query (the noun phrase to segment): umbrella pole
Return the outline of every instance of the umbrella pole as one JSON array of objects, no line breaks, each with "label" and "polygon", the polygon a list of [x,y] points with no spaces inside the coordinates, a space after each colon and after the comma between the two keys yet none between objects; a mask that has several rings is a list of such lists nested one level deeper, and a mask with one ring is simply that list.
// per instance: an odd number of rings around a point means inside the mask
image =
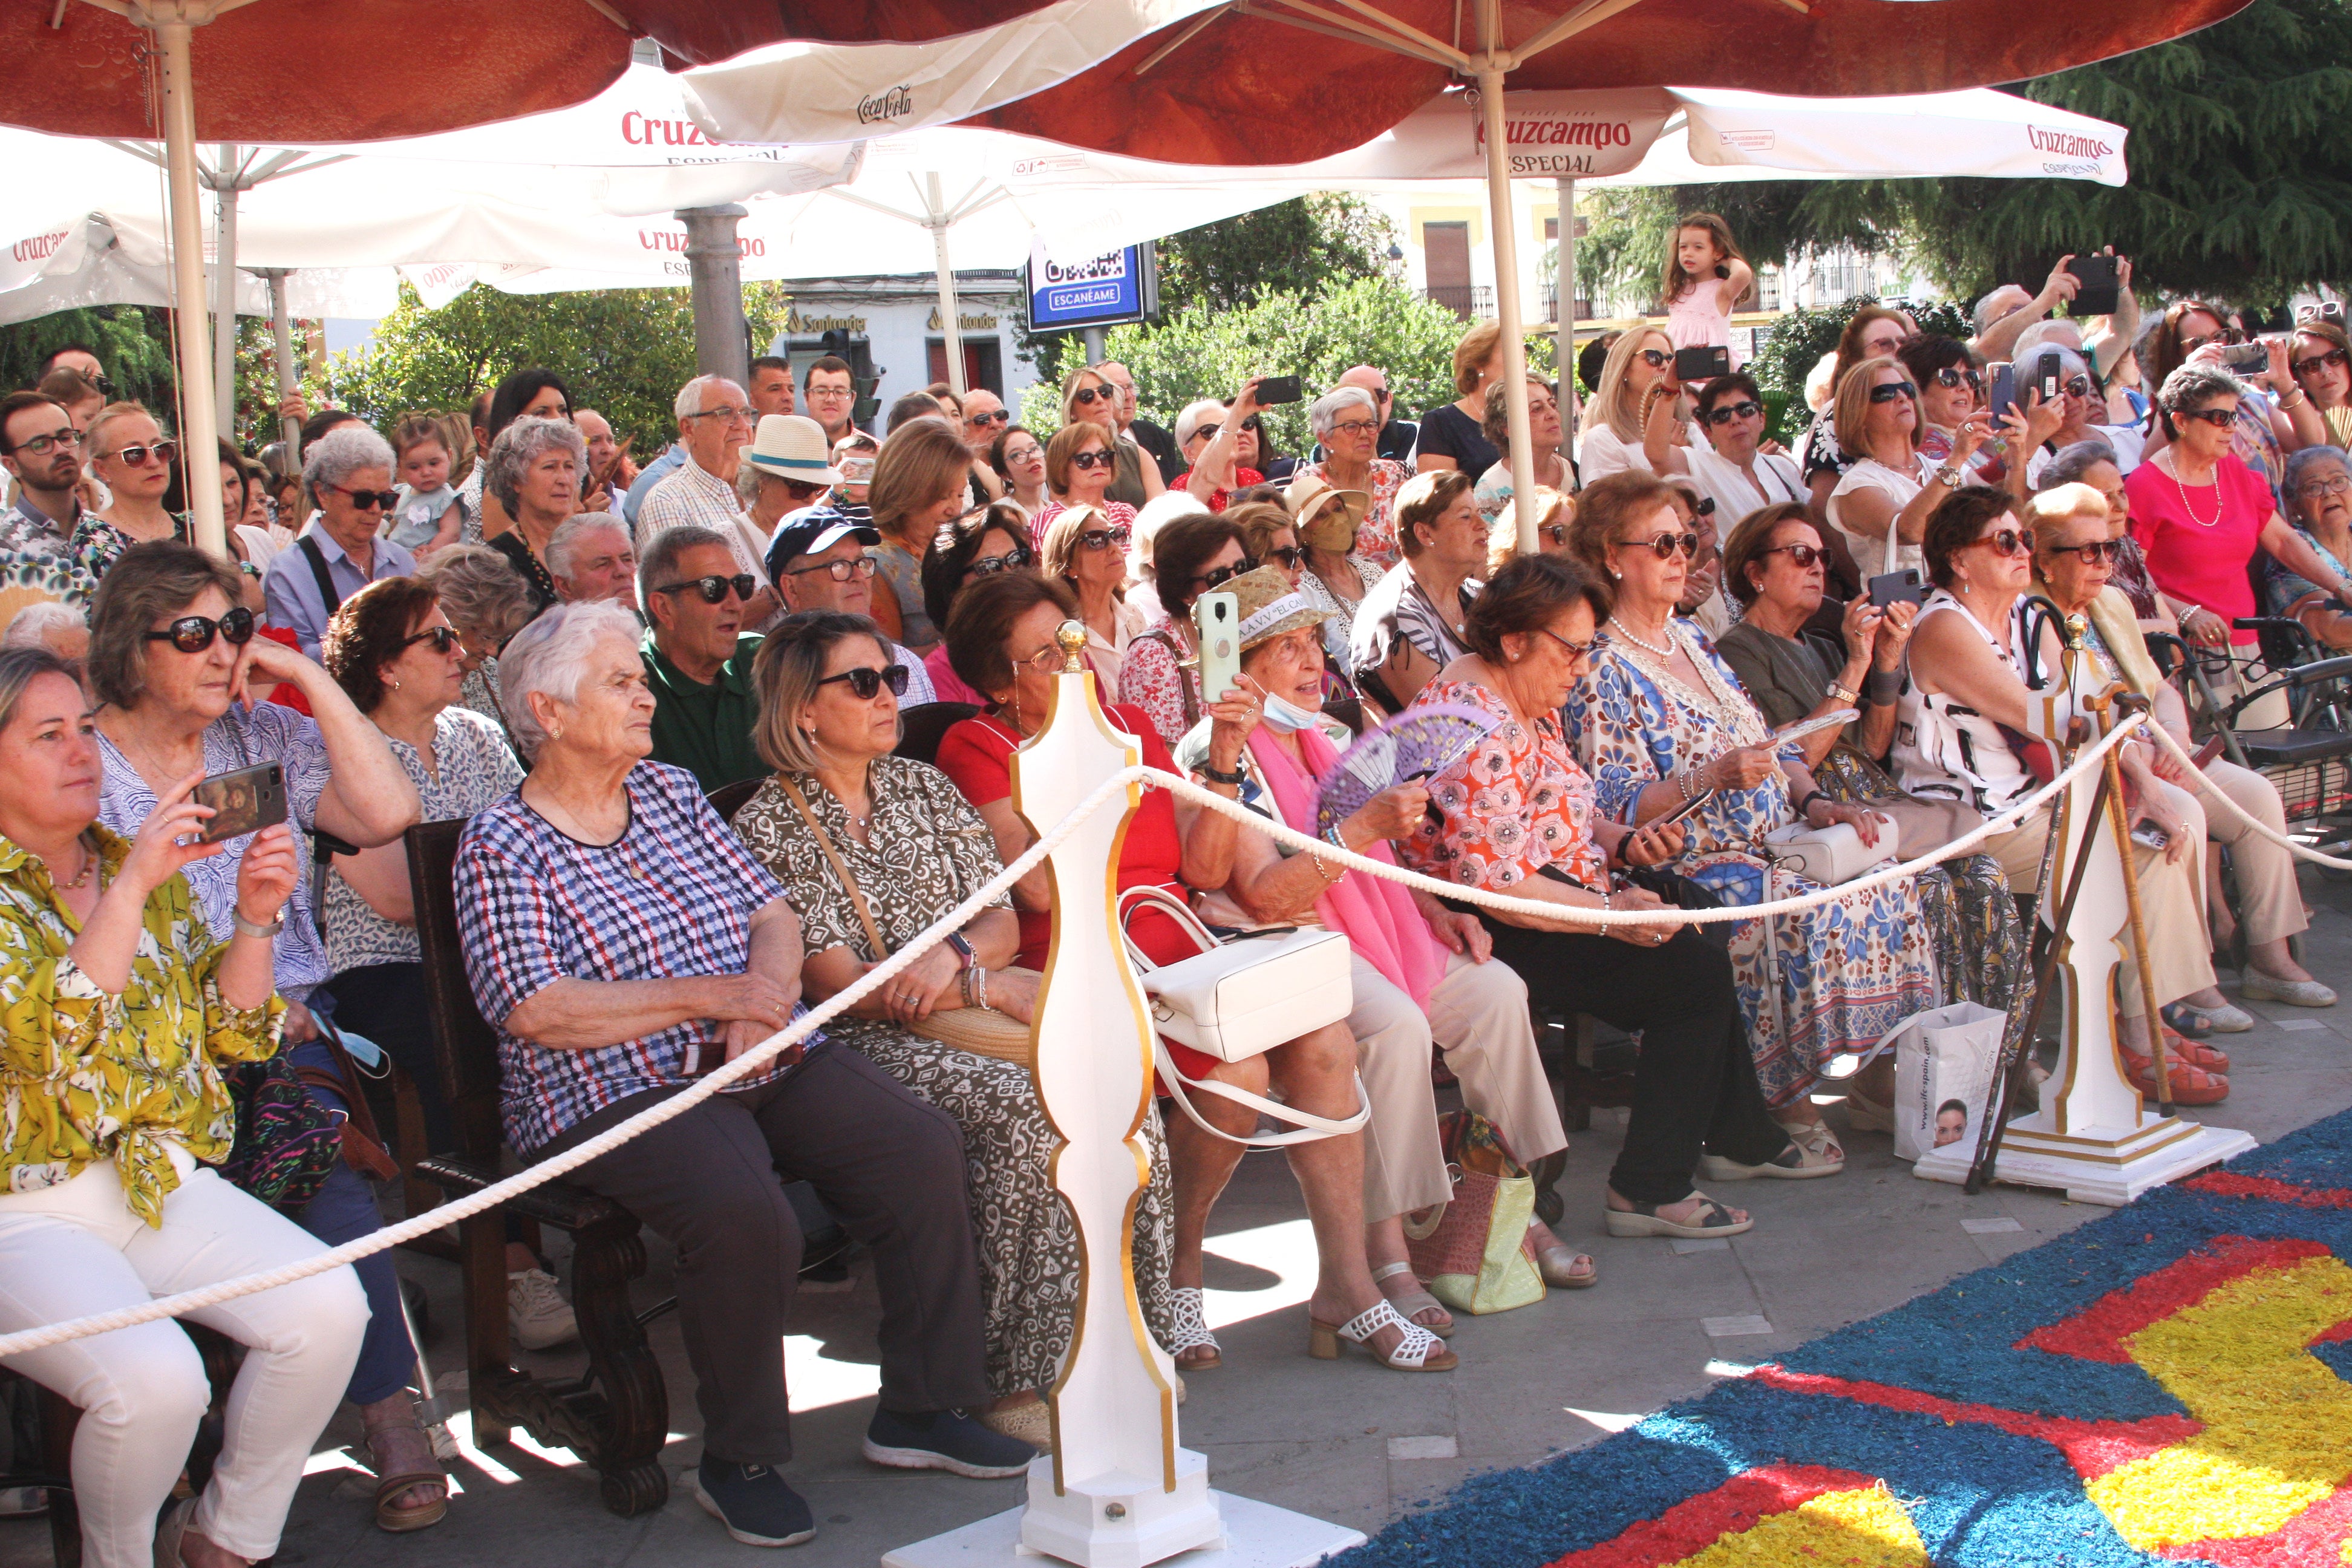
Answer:
[{"label": "umbrella pole", "polygon": [[234,444],[236,437],[236,359],[237,308],[236,290],[237,218],[240,191],[236,176],[237,148],[225,142],[218,149],[220,176],[215,192],[217,215],[215,287],[215,409],[222,434]]},{"label": "umbrella pole", "polygon": [[[264,271],[269,288],[272,326],[276,350],[276,378],[280,403],[296,390],[287,268],[270,268]],[[299,468],[300,455],[300,422],[288,416],[280,418],[281,434],[289,463]]]},{"label": "umbrella pole", "polygon": [[154,24],[161,57],[174,305],[178,319],[176,343],[178,389],[182,410],[181,446],[190,480],[184,485],[195,543],[216,556],[227,559],[222,490],[218,482],[195,482],[194,477],[211,464],[218,441],[213,383],[205,363],[207,327],[193,95],[191,23],[165,18]]},{"label": "umbrella pole", "polygon": [[926,174],[929,215],[925,222],[933,237],[940,319],[946,361],[946,381],[960,401],[968,390],[959,318],[960,306],[948,242],[948,220],[944,209],[939,174]]},{"label": "umbrella pole", "polygon": [[1556,180],[1559,210],[1556,277],[1558,297],[1556,346],[1559,388],[1556,400],[1561,415],[1560,456],[1572,468],[1574,435],[1577,427],[1579,401],[1575,372],[1577,302],[1575,224],[1576,180],[1570,175]]},{"label": "umbrella pole", "polygon": [[749,384],[748,329],[741,296],[740,243],[736,228],[748,211],[738,204],[678,210],[676,216],[687,227],[698,374],[717,374],[743,386]]},{"label": "umbrella pole", "polygon": [[1537,551],[1534,468],[1514,217],[1505,142],[1504,58],[1496,53],[1498,23],[1492,0],[1481,11],[1488,29],[1487,53],[1480,58],[1476,79],[1479,86],[1486,142],[1490,216],[1496,274],[1496,300],[1504,360],[1502,389],[1506,398],[1519,551],[1531,554]]}]

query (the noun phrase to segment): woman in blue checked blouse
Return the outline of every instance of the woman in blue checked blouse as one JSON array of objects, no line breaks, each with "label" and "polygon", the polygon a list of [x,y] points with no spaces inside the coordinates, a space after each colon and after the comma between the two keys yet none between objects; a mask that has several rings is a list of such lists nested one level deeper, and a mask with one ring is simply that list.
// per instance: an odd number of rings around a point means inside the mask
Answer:
[{"label": "woman in blue checked blouse", "polygon": [[[500,701],[532,771],[520,791],[475,816],[461,843],[455,873],[468,974],[479,1009],[499,1032],[506,1132],[526,1159],[540,1160],[604,1131],[783,1028],[800,1010],[803,929],[781,886],[708,805],[688,773],[650,762],[652,709],[633,616],[610,603],[560,605],[519,633],[500,659]],[[988,1401],[980,1298],[958,1126],[860,1054],[816,1037],[716,1097],[572,1173],[569,1179],[619,1201],[677,1247],[680,1318],[706,1430],[696,1494],[739,1542],[793,1544],[814,1532],[807,1506],[776,1472],[792,1457],[782,1343],[802,1242],[782,1181],[804,1178],[874,1255],[880,1297],[881,1394],[862,1450],[875,1463],[995,1478],[1022,1473],[1034,1451],[962,1414]]]}]

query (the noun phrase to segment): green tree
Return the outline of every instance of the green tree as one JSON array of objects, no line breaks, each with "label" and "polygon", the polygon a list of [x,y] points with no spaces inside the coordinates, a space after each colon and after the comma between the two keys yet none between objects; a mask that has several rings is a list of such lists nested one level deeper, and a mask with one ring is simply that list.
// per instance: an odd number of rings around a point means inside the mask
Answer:
[{"label": "green tree", "polygon": [[[640,456],[661,450],[676,430],[671,407],[678,387],[696,373],[690,297],[685,289],[607,290],[519,297],[477,285],[438,310],[427,310],[413,289],[403,284],[399,307],[379,325],[368,350],[337,354],[324,371],[325,395],[379,427],[411,409],[464,410],[477,395],[516,369],[543,364],[562,374],[579,406],[604,411],[618,435],[634,436]],[[743,299],[754,342],[765,342],[781,328],[790,298],[778,285],[747,285]]]},{"label": "green tree", "polygon": [[167,425],[174,422],[174,379],[171,361],[172,329],[168,312],[151,306],[94,306],[61,311],[0,327],[0,388],[29,387],[37,379],[41,361],[52,351],[71,342],[91,346],[113,384],[115,396],[142,402],[157,412]]}]

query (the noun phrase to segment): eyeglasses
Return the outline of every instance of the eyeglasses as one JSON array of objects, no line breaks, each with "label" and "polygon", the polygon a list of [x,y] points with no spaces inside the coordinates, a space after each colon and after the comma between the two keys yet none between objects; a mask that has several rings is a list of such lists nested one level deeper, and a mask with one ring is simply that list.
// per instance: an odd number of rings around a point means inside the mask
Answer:
[{"label": "eyeglasses", "polygon": [[1717,510],[1717,503],[1714,498],[1703,496],[1695,501],[1689,503],[1695,516],[1703,517],[1710,516]]},{"label": "eyeglasses", "polygon": [[1009,424],[1011,416],[1009,410],[999,409],[992,412],[985,412],[968,416],[966,423],[975,426],[1000,426]]},{"label": "eyeglasses", "polygon": [[1899,398],[1916,398],[1917,392],[1916,384],[1908,380],[1879,384],[1870,387],[1868,400],[1873,405],[1891,403]]},{"label": "eyeglasses", "polygon": [[1936,381],[1947,389],[1955,389],[1965,384],[1981,395],[1983,386],[1982,376],[1975,370],[1958,366],[1946,366],[1935,372]]},{"label": "eyeglasses", "polygon": [[1678,547],[1686,560],[1695,560],[1702,544],[1698,533],[1686,531],[1679,533],[1663,532],[1643,540],[1624,542],[1629,549],[1648,548],[1661,561],[1671,559]]},{"label": "eyeglasses", "polygon": [[1670,361],[1671,356],[1664,352],[1646,349],[1639,352],[1639,357],[1652,369],[1664,368]]},{"label": "eyeglasses", "polygon": [[458,645],[458,634],[453,626],[444,625],[427,628],[424,631],[404,638],[399,646],[404,649],[421,642],[430,642],[436,654],[446,655]]},{"label": "eyeglasses", "polygon": [[730,576],[715,574],[657,587],[652,591],[660,594],[675,594],[689,590],[697,591],[706,603],[714,605],[723,603],[731,590],[736,596],[747,602],[758,592],[758,581],[751,574],[740,574]]},{"label": "eyeglasses", "polygon": [[69,426],[64,430],[49,435],[34,437],[7,450],[28,452],[37,457],[46,457],[52,451],[60,447],[69,447],[79,443],[79,437]]},{"label": "eyeglasses", "polygon": [[1570,531],[1566,524],[1554,523],[1540,526],[1538,531],[1538,536],[1557,547],[1566,547]]},{"label": "eyeglasses", "polygon": [[2236,424],[2238,416],[2235,408],[2212,407],[2201,409],[2177,411],[2173,416],[2177,419],[2202,421],[2217,428],[2231,428]]},{"label": "eyeglasses", "polygon": [[93,455],[116,459],[130,467],[142,467],[152,458],[158,464],[168,465],[176,459],[178,453],[177,441],[163,440],[152,444],[130,446],[112,453]]},{"label": "eyeglasses", "polygon": [[1023,545],[1003,554],[974,558],[967,567],[967,575],[983,577],[1004,572],[1024,569],[1032,563],[1034,556],[1028,547]]},{"label": "eyeglasses", "polygon": [[1245,556],[1237,563],[1212,570],[1192,579],[1205,590],[1213,590],[1228,581],[1255,570],[1262,563],[1258,561]]},{"label": "eyeglasses", "polygon": [[256,634],[256,617],[251,610],[239,605],[227,611],[216,620],[199,616],[189,616],[173,619],[163,631],[149,631],[143,635],[146,641],[169,641],[182,653],[197,654],[211,648],[216,635],[233,646],[243,646]]},{"label": "eyeglasses", "polygon": [[1280,564],[1286,571],[1296,569],[1303,557],[1304,552],[1297,546],[1275,546],[1268,548],[1265,553],[1267,560]]},{"label": "eyeglasses", "polygon": [[1331,427],[1332,434],[1344,434],[1353,437],[1376,435],[1381,427],[1379,422],[1367,420],[1348,420],[1335,423]]},{"label": "eyeglasses", "polygon": [[1090,406],[1098,400],[1117,405],[1121,395],[1115,387],[1106,385],[1099,387],[1087,387],[1076,390],[1072,395],[1072,401],[1081,406]]},{"label": "eyeglasses", "polygon": [[2066,395],[2080,398],[2089,398],[2092,395],[2095,385],[2087,374],[2079,374],[2066,380],[2063,389]]},{"label": "eyeglasses", "polygon": [[360,510],[389,510],[398,503],[399,494],[396,489],[373,490],[370,489],[353,489],[326,482],[319,481],[319,488],[348,497],[354,507]]},{"label": "eyeglasses", "polygon": [[2015,557],[2031,553],[2034,546],[2034,537],[2031,530],[2003,528],[1990,535],[1969,542],[1970,545],[1984,545],[2001,556]]},{"label": "eyeglasses", "polygon": [[1703,416],[1707,423],[1717,426],[1727,425],[1736,420],[1756,416],[1763,412],[1760,405],[1753,400],[1744,399],[1735,404],[1718,405],[1707,411]]},{"label": "eyeglasses", "polygon": [[1588,658],[1601,640],[1597,636],[1591,640],[1580,644],[1561,637],[1548,627],[1538,627],[1543,634],[1550,637],[1569,652],[1572,661],[1581,661]]},{"label": "eyeglasses", "polygon": [[1388,387],[1384,385],[1374,389],[1370,389],[1370,394],[1379,404],[1385,404],[1391,401],[1391,395]]},{"label": "eyeglasses", "polygon": [[684,416],[689,418],[716,418],[728,425],[751,425],[754,417],[753,411],[730,405],[717,408],[706,409]]},{"label": "eyeglasses", "polygon": [[886,684],[894,697],[903,696],[909,683],[910,673],[905,666],[894,664],[883,670],[861,666],[820,679],[816,684],[820,686],[839,683],[848,683],[854,697],[860,700],[872,700]]},{"label": "eyeglasses", "polygon": [[2224,327],[2215,333],[2195,336],[2183,335],[2179,339],[2180,350],[2184,356],[2210,344],[2236,345],[2243,341],[2243,334],[2236,328]]},{"label": "eyeglasses", "polygon": [[2294,493],[2302,499],[2315,500],[2352,491],[2352,478],[2340,474],[2334,478],[2307,480],[2299,485]]},{"label": "eyeglasses", "polygon": [[853,576],[870,579],[877,574],[878,561],[871,556],[861,555],[854,558],[839,559],[812,566],[788,569],[787,575],[803,575],[823,573],[837,583],[847,583]]},{"label": "eyeglasses", "polygon": [[2054,555],[2073,554],[2077,556],[2085,566],[2095,566],[2113,563],[2120,557],[2123,549],[2119,541],[2093,541],[2080,545],[2053,545],[2051,552]]},{"label": "eyeglasses", "polygon": [[1116,455],[1108,451],[1091,450],[1074,454],[1070,459],[1071,464],[1079,468],[1090,471],[1098,468],[1113,468],[1116,464]]},{"label": "eyeglasses", "polygon": [[1078,536],[1077,543],[1087,551],[1099,552],[1114,547],[1124,550],[1129,544],[1131,535],[1131,530],[1124,525],[1108,529],[1092,529],[1082,531]]},{"label": "eyeglasses", "polygon": [[1809,569],[1817,563],[1826,562],[1827,551],[1816,546],[1800,543],[1771,547],[1759,552],[1759,556],[1776,553],[1788,553],[1792,563],[1801,569]]},{"label": "eyeglasses", "polygon": [[[2322,353],[2294,362],[2291,367],[2294,374],[2299,377],[2315,374],[2325,368],[2347,366],[2347,353],[2344,349],[2329,349]],[[33,443],[26,443],[29,447]]]}]

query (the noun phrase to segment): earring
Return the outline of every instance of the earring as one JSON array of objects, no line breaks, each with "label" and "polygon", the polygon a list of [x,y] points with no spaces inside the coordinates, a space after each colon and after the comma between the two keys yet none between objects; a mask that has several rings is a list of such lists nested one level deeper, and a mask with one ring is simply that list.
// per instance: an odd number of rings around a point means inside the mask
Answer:
[{"label": "earring", "polygon": [[396,677],[391,681],[392,690],[398,691],[402,689],[402,683]]}]

